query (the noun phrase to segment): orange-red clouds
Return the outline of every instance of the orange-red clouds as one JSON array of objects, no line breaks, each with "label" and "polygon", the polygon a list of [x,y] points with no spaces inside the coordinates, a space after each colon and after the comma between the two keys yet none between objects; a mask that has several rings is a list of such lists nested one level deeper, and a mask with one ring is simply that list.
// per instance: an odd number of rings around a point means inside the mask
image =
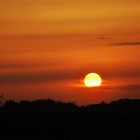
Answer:
[{"label": "orange-red clouds", "polygon": [[[138,94],[140,91],[139,85],[140,73],[139,59],[140,53],[140,2],[135,0],[101,0],[66,0],[0,0],[0,91],[3,92],[8,99],[21,99],[26,98],[30,99],[50,97],[57,99],[68,100],[75,100],[77,103],[82,104],[93,102],[98,102],[103,100],[108,101],[120,98],[140,98]],[[83,78],[88,72],[95,72],[100,73],[103,79],[103,83],[102,88],[94,90],[85,89],[82,82]]]}]

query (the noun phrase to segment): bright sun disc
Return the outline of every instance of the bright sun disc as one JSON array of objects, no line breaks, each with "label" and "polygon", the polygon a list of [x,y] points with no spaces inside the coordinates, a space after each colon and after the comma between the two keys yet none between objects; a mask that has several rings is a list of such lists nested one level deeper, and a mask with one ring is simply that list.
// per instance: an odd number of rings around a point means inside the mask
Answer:
[{"label": "bright sun disc", "polygon": [[96,87],[101,86],[102,80],[100,76],[96,73],[89,73],[89,75],[88,73],[84,79],[84,83],[86,87]]}]

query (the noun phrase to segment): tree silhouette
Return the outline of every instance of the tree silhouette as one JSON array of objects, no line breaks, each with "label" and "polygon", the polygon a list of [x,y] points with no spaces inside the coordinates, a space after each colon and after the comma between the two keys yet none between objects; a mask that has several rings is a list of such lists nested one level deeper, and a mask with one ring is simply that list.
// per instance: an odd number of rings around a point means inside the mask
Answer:
[{"label": "tree silhouette", "polygon": [[3,92],[0,96],[0,107],[4,105],[4,95]]}]

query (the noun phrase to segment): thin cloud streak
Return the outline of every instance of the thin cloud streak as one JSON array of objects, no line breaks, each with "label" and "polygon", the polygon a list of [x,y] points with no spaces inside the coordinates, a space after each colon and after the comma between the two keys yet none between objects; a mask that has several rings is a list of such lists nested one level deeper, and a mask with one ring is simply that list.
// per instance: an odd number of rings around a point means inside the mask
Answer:
[{"label": "thin cloud streak", "polygon": [[73,73],[72,72],[60,71],[50,71],[46,72],[41,72],[19,73],[10,73],[0,74],[0,83],[1,85],[6,84],[21,84],[34,83],[49,82],[59,81],[63,80],[74,79],[75,77]]},{"label": "thin cloud streak", "polygon": [[46,68],[44,67],[50,68],[59,66],[58,62],[48,62],[46,63],[1,63],[0,66],[1,71],[3,69],[11,69],[11,68],[16,70],[16,68]]},{"label": "thin cloud streak", "polygon": [[111,45],[121,45],[124,46],[122,45],[127,46],[140,46],[140,42],[139,41],[137,42],[121,42],[111,43]]},{"label": "thin cloud streak", "polygon": [[132,90],[132,91],[135,90],[140,90],[140,84],[132,84],[128,85],[124,85],[112,86],[106,86],[105,85],[104,90],[106,89],[111,90],[117,90],[115,89],[123,90],[127,90],[125,91],[129,90],[127,91]]}]

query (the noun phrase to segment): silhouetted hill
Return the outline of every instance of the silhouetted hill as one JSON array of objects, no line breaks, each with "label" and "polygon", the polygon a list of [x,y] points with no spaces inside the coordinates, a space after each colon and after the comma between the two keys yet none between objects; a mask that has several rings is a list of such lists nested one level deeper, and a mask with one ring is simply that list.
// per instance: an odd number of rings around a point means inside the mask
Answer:
[{"label": "silhouetted hill", "polygon": [[107,113],[111,112],[116,113],[140,113],[140,100],[139,100],[121,99],[117,101],[114,101],[108,104],[103,102],[99,104],[93,104],[85,106],[77,106],[74,102],[70,102],[66,103],[58,101],[55,101],[51,99],[44,100],[46,99],[41,100],[41,99],[39,100],[31,101],[27,101],[27,100],[19,102],[11,101],[6,101],[6,102],[2,108],[0,109],[2,112],[21,113],[39,113],[56,112],[102,112]]},{"label": "silhouetted hill", "polygon": [[135,100],[125,99],[121,99],[117,101],[114,101],[108,104],[103,102],[99,104],[93,105],[95,104],[92,104],[82,108],[82,111],[97,112],[106,112],[110,113],[108,112],[112,113],[110,112],[117,113],[140,113],[140,100]]}]

